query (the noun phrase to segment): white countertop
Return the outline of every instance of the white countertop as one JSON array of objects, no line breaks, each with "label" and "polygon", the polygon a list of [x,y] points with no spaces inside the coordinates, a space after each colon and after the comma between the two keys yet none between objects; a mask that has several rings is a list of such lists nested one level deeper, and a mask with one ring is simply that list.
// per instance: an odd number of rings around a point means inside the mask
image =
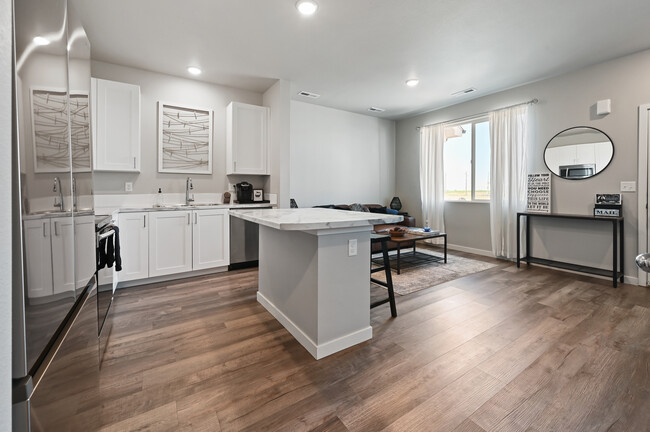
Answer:
[{"label": "white countertop", "polygon": [[249,210],[230,210],[230,214],[245,220],[281,230],[313,230],[343,228],[372,225],[387,223],[397,223],[403,221],[403,216],[394,215],[319,208],[307,208],[303,209],[271,209]]}]

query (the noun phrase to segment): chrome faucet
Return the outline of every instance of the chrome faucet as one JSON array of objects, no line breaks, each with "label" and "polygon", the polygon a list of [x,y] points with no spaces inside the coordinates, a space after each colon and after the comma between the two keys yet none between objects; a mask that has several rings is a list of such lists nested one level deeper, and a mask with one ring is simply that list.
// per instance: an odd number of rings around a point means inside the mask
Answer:
[{"label": "chrome faucet", "polygon": [[77,194],[76,183],[76,179],[73,175],[72,180],[72,190],[73,206],[72,211],[75,212],[77,211]]},{"label": "chrome faucet", "polygon": [[54,192],[58,192],[58,201],[56,196],[55,194],[54,203],[54,207],[59,207],[59,208],[61,212],[65,211],[64,208],[64,203],[62,190],[61,183],[59,177],[54,177],[53,193]]},{"label": "chrome faucet", "polygon": [[190,205],[190,203],[194,202],[194,198],[193,193],[190,193],[190,190],[193,190],[193,186],[191,177],[187,177],[186,182],[186,205]]}]

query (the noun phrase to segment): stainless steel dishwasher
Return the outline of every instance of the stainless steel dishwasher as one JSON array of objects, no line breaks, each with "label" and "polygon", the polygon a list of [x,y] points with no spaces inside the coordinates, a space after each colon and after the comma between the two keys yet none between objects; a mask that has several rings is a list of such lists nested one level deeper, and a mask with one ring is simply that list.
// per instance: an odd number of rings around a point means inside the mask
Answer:
[{"label": "stainless steel dishwasher", "polygon": [[[236,217],[230,216],[230,261],[229,270],[233,270],[251,267],[255,267],[258,265],[259,245],[259,225]],[[254,209],[271,209],[271,206],[261,206]]]}]

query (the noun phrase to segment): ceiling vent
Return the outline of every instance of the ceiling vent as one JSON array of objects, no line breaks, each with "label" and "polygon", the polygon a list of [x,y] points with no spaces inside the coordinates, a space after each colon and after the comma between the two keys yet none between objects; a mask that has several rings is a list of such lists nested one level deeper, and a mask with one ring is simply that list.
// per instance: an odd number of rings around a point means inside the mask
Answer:
[{"label": "ceiling vent", "polygon": [[478,90],[477,89],[472,87],[471,87],[454,93],[452,93],[452,96],[460,96],[472,93]]},{"label": "ceiling vent", "polygon": [[375,107],[371,107],[367,109],[369,110],[367,111],[374,112],[383,112],[386,110],[381,108]]},{"label": "ceiling vent", "polygon": [[301,91],[297,94],[304,97],[311,98],[315,99],[320,97],[320,95],[318,94],[306,91]]}]

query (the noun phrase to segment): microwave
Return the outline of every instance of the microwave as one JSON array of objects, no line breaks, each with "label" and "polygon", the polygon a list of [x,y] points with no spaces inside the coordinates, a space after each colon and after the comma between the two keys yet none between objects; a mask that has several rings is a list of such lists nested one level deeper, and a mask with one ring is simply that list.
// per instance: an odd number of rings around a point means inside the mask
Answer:
[{"label": "microwave", "polygon": [[590,164],[582,164],[559,166],[560,173],[560,177],[568,179],[582,179],[587,178],[593,176],[596,172],[596,167],[594,163]]}]

